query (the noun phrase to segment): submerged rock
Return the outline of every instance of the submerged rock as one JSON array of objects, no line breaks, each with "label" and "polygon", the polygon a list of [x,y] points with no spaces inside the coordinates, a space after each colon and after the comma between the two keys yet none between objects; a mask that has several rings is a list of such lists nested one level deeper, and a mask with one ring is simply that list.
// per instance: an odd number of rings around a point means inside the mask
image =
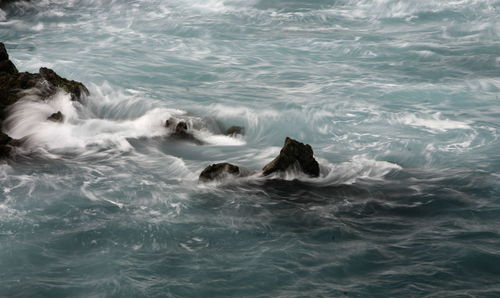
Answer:
[{"label": "submerged rock", "polygon": [[199,177],[199,180],[204,182],[216,180],[221,179],[227,176],[240,176],[240,167],[229,163],[216,163],[218,164],[213,164],[205,168],[201,173]]},{"label": "submerged rock", "polygon": [[293,166],[298,165],[301,171],[310,176],[315,177],[319,177],[319,165],[313,155],[313,151],[310,145],[302,143],[288,137],[287,137],[279,155],[262,169],[264,177],[266,176],[279,171],[284,171]]},{"label": "submerged rock", "polygon": [[55,122],[63,122],[64,118],[64,115],[59,111],[55,113],[54,113],[47,118],[47,120]]},{"label": "submerged rock", "polygon": [[244,128],[240,126],[232,126],[226,130],[225,135],[231,136],[235,136],[239,134],[242,135],[244,132]]}]

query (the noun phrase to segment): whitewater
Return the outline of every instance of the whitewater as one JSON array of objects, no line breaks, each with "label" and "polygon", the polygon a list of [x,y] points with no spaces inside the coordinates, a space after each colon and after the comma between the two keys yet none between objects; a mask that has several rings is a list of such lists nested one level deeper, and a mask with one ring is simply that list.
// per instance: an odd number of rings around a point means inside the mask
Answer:
[{"label": "whitewater", "polygon": [[[0,161],[0,297],[500,297],[500,96],[500,0],[311,0],[178,0],[43,0],[8,4],[0,8],[0,38],[19,71],[37,72],[40,67],[49,67],[64,77],[85,83],[91,94],[78,103],[62,90],[47,102],[33,101],[30,94],[12,106],[2,128],[11,137],[25,140],[12,159]],[[270,179],[256,175],[206,183],[197,181],[201,171],[210,164],[227,161],[257,172],[278,154],[286,136],[311,145],[321,168],[317,179],[292,170]],[[184,118],[201,144],[170,139],[164,121],[172,117]],[[244,127],[244,135],[226,136],[223,131],[234,125]],[[60,110],[65,116],[63,123],[47,121],[47,117]]]}]

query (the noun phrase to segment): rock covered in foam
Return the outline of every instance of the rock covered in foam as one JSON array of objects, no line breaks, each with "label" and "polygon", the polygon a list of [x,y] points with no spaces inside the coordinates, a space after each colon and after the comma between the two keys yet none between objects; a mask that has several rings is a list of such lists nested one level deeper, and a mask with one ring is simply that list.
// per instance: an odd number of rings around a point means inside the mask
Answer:
[{"label": "rock covered in foam", "polygon": [[240,126],[232,126],[226,130],[225,135],[231,136],[233,137],[239,134],[240,135],[244,134],[244,128]]},{"label": "rock covered in foam", "polygon": [[262,169],[263,175],[266,176],[276,172],[285,171],[291,167],[298,165],[301,171],[310,176],[315,177],[319,177],[319,165],[313,155],[313,151],[310,145],[302,143],[288,137],[287,137],[279,155]]},{"label": "rock covered in foam", "polygon": [[[72,100],[79,100],[90,93],[82,83],[60,77],[57,73],[50,69],[42,67],[38,73],[19,72],[10,59],[4,44],[0,42],[0,132],[2,131],[1,122],[7,118],[7,107],[17,102],[29,89],[31,94],[35,95],[41,100],[46,100],[55,94],[60,88],[69,94]],[[9,155],[11,147],[17,144],[10,137],[3,133],[0,139],[0,156],[4,157]],[[54,120],[58,119],[56,114]]]},{"label": "rock covered in foam", "polygon": [[47,119],[47,120],[55,122],[63,122],[64,120],[64,116],[59,110],[58,112],[51,114]]},{"label": "rock covered in foam", "polygon": [[203,145],[204,143],[200,140],[195,137],[189,127],[187,123],[187,122],[172,117],[165,121],[165,127],[169,129],[171,138],[180,140],[187,141],[194,143],[198,145]]}]

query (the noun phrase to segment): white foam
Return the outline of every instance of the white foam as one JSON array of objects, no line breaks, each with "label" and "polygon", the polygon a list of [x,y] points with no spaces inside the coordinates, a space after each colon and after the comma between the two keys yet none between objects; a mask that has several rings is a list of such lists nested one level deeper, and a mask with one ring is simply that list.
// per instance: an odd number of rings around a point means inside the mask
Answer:
[{"label": "white foam", "polygon": [[[43,147],[49,149],[74,148],[83,148],[90,145],[114,146],[122,150],[129,150],[131,147],[126,138],[152,137],[166,134],[163,125],[164,120],[172,115],[172,110],[164,108],[155,108],[134,119],[126,120],[113,120],[91,117],[87,118],[85,113],[78,113],[83,107],[79,103],[71,101],[69,95],[61,91],[52,98],[44,102],[33,96],[26,96],[15,104],[10,110],[9,117],[5,120],[4,127],[7,134],[17,139],[25,138],[26,140],[23,146],[34,147]],[[52,122],[47,120],[48,116],[60,110],[65,118],[63,123]]]},{"label": "white foam", "polygon": [[466,122],[459,121],[455,120],[445,119],[441,119],[441,113],[436,113],[427,118],[417,116],[417,115],[408,113],[401,116],[396,117],[396,122],[406,125],[418,127],[423,127],[433,132],[444,132],[453,129],[471,129],[470,125]]}]

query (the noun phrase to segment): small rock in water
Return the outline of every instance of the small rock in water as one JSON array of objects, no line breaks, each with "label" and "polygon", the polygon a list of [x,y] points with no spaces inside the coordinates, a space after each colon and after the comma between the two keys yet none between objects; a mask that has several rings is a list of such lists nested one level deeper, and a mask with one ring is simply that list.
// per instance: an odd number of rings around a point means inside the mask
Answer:
[{"label": "small rock in water", "polygon": [[241,136],[244,132],[244,128],[240,126],[231,126],[228,130],[227,128],[225,135],[232,136],[236,136],[234,135],[241,134]]},{"label": "small rock in water", "polygon": [[47,118],[47,120],[55,122],[63,122],[64,118],[64,115],[59,111],[55,113],[54,113]]},{"label": "small rock in water", "polygon": [[179,135],[187,134],[188,127],[186,123],[187,122],[182,121],[178,123],[175,128],[174,134]]},{"label": "small rock in water", "polygon": [[238,166],[228,163],[216,163],[218,164],[213,164],[205,168],[201,173],[199,177],[199,181],[211,181],[224,178],[226,176],[240,176],[240,169]]},{"label": "small rock in water", "polygon": [[204,143],[196,138],[191,132],[189,132],[187,123],[184,121],[178,121],[177,119],[173,118],[169,118],[169,119],[165,121],[165,127],[169,128],[171,131],[170,137],[181,140],[189,141],[194,143],[198,145],[203,145]]},{"label": "small rock in water", "polygon": [[272,161],[263,168],[263,175],[266,176],[279,171],[286,171],[290,167],[296,165],[300,166],[300,169],[306,174],[313,177],[319,177],[319,165],[313,155],[313,151],[310,145],[302,143],[288,137],[287,137],[279,155]]}]

